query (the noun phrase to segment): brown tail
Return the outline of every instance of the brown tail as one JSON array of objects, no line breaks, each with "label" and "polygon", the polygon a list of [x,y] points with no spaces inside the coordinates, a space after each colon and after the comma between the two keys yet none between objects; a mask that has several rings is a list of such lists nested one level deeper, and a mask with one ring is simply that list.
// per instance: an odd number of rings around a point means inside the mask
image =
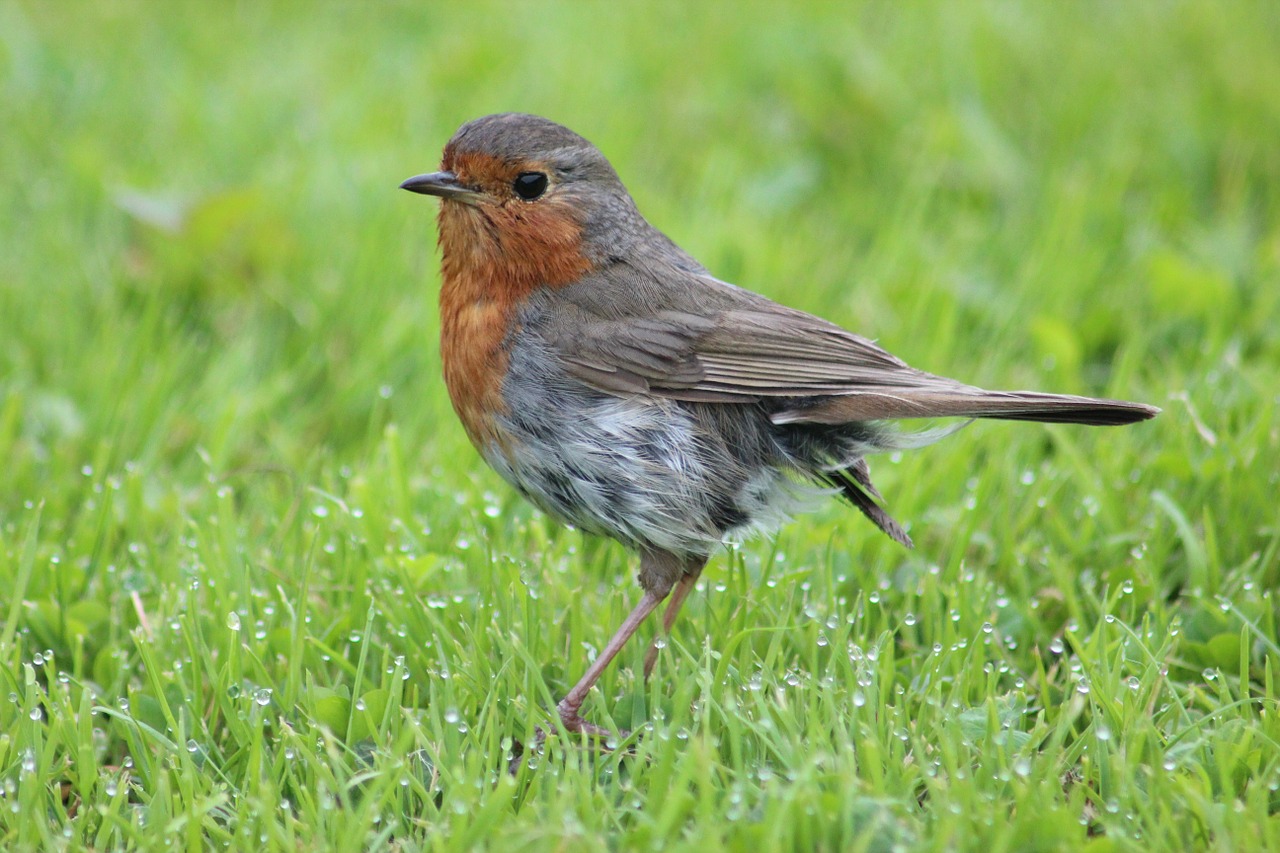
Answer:
[{"label": "brown tail", "polygon": [[915,418],[962,417],[1110,426],[1129,424],[1154,417],[1161,409],[1143,404],[1116,400],[1022,391],[988,391],[961,385],[949,387],[887,387],[835,397],[817,398],[801,406],[777,412],[772,419],[775,423],[811,423],[838,424],[861,421]]}]

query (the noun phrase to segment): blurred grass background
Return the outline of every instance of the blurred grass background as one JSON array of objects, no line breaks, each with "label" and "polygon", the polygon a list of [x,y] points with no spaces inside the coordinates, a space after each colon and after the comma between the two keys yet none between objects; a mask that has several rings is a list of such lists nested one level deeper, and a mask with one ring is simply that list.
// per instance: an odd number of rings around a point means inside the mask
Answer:
[{"label": "blurred grass background", "polygon": [[[212,847],[395,849],[771,846],[837,849],[1239,849],[1280,844],[1275,609],[1280,471],[1280,15],[1270,3],[705,4],[191,5],[3,3],[0,15],[0,655],[0,843],[8,849]],[[482,465],[455,421],[438,376],[434,204],[395,190],[401,178],[431,169],[458,123],[502,109],[540,113],[582,132],[609,156],[648,217],[721,277],[872,336],[916,366],[979,384],[1114,395],[1166,407],[1156,422],[1120,431],[979,424],[929,450],[872,462],[882,491],[919,543],[906,554],[839,504],[713,564],[649,687],[634,678],[640,643],[592,696],[590,716],[644,732],[632,754],[600,755],[554,740],[513,778],[504,767],[637,596],[627,554],[548,524]]]}]

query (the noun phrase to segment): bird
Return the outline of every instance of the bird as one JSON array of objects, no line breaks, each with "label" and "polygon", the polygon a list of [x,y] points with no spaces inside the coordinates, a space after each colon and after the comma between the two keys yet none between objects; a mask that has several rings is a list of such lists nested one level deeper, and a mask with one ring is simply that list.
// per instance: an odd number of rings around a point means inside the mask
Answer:
[{"label": "bird", "polygon": [[[868,338],[714,277],[703,265],[645,219],[607,157],[583,136],[544,117],[503,112],[464,123],[447,142],[439,169],[404,179],[399,188],[438,198],[437,237],[441,258],[439,305],[442,373],[454,409],[473,446],[496,472],[541,511],[586,533],[612,538],[638,554],[639,602],[556,708],[563,731],[593,738],[612,734],[582,717],[581,709],[598,679],[645,620],[666,601],[661,630],[668,633],[712,554],[724,543],[775,529],[830,495],[843,498],[892,539],[911,548],[908,532],[889,513],[869,474],[868,455],[926,445],[947,430],[910,431],[894,421],[925,418],[990,419],[1118,426],[1152,418],[1160,409],[1140,403],[1028,391],[991,391],[912,368]],[[645,657],[644,674],[650,676],[660,644],[656,636]]]}]

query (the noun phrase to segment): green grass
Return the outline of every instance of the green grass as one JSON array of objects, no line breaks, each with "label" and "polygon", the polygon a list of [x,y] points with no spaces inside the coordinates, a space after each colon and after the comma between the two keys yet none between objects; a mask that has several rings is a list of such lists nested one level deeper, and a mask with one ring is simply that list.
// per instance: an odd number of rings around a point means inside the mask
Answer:
[{"label": "green grass", "polygon": [[[1280,847],[1280,658],[1274,590],[1280,580],[1280,21],[1272,4],[958,4],[811,8],[458,4],[421,12],[393,6],[1,4],[0,23],[0,849],[403,849],[1247,850]],[[440,147],[461,121],[504,108],[543,113],[586,134],[610,156],[649,217],[721,276],[874,337],[915,365],[980,384],[1117,395],[1166,407],[1157,421],[1121,430],[978,423],[933,448],[872,462],[879,485],[918,543],[907,553],[838,503],[712,562],[648,685],[636,677],[645,643],[633,643],[587,702],[589,718],[639,734],[612,755],[555,737],[513,777],[505,767],[639,596],[626,552],[550,524],[482,465],[454,419],[438,376],[434,204],[394,189],[402,178],[435,167]]]}]

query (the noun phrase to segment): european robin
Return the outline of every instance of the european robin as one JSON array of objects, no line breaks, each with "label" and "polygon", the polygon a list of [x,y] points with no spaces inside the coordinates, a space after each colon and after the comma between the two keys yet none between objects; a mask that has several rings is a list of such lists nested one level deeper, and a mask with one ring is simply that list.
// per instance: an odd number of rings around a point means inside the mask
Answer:
[{"label": "european robin", "polygon": [[[938,436],[895,430],[894,419],[944,417],[1119,425],[1151,418],[1159,409],[1132,402],[1033,392],[988,391],[910,367],[871,341],[814,316],[719,280],[643,217],[610,163],[595,146],[571,130],[538,116],[500,113],[465,123],[446,145],[440,170],[407,179],[401,188],[441,198],[437,234],[442,255],[441,348],[444,379],[457,414],[476,449],[497,472],[542,511],[581,530],[614,538],[638,553],[642,599],[557,709],[565,731],[606,734],[579,715],[590,688],[639,626],[669,596],[662,630],[672,625],[711,553],[724,541],[777,526],[821,496],[839,494],[893,539],[910,547],[910,537],[883,507],[864,458],[872,453],[921,445]],[[646,677],[656,657],[656,642],[645,660]]]}]

